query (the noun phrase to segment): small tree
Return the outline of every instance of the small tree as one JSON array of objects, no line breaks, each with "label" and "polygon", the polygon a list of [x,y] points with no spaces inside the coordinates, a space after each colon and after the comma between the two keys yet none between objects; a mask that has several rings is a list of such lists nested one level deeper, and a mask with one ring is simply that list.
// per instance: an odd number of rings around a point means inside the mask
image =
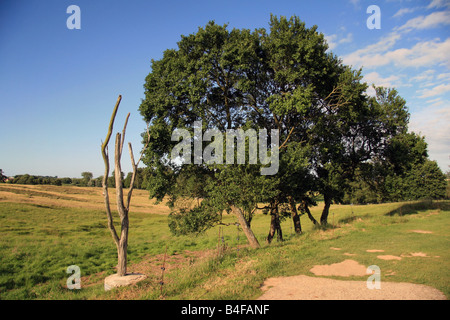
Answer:
[{"label": "small tree", "polygon": [[81,175],[86,182],[86,183],[90,181],[93,177],[93,174],[90,172],[82,172]]},{"label": "small tree", "polygon": [[127,197],[126,202],[124,202],[123,195],[123,179],[121,167],[121,157],[127,123],[130,113],[127,115],[122,133],[116,133],[115,150],[115,178],[117,205],[119,215],[121,222],[121,232],[119,237],[114,226],[109,200],[108,186],[109,164],[108,145],[112,132],[114,122],[121,99],[121,95],[119,95],[110,121],[106,138],[101,147],[102,154],[105,166],[105,172],[102,183],[103,193],[108,221],[108,226],[116,246],[118,254],[117,274],[125,277],[127,269],[127,251],[128,237],[129,221],[128,216],[132,193],[138,165],[146,148],[148,143],[144,146],[137,164],[134,159],[131,143],[128,143],[129,150],[133,171],[130,186]]},{"label": "small tree", "polygon": [[82,178],[81,183],[83,186],[91,186],[92,182],[91,181],[93,177],[93,174],[90,172],[82,172],[81,174]]}]

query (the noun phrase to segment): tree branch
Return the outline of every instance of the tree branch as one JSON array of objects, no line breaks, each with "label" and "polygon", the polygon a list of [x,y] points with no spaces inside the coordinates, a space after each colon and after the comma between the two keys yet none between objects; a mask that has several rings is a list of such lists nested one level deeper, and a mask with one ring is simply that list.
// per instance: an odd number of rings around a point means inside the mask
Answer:
[{"label": "tree branch", "polygon": [[113,221],[109,200],[108,185],[109,167],[108,144],[112,133],[113,127],[114,122],[121,99],[121,95],[119,95],[111,117],[106,138],[101,147],[102,156],[104,161],[105,167],[105,171],[102,182],[103,194],[105,202],[105,207],[107,215],[108,223],[108,228],[109,228],[116,246],[120,245],[119,244],[119,238],[116,231],[114,226]]},{"label": "tree branch", "polygon": [[284,146],[288,141],[295,127],[292,127],[287,137],[280,147],[279,146],[279,150],[284,147]]},{"label": "tree branch", "polygon": [[124,126],[122,132],[122,137],[120,145],[120,155],[119,160],[122,154],[122,152],[125,136],[125,134],[126,128],[130,114],[131,113],[128,113],[126,118],[125,121]]},{"label": "tree branch", "polygon": [[125,206],[124,208],[123,195],[122,176],[120,160],[120,148],[121,134],[117,133],[116,137],[115,148],[115,177],[117,204],[118,212],[121,219],[122,220],[123,220],[127,213]]},{"label": "tree branch", "polygon": [[129,208],[131,200],[132,192],[134,188],[134,184],[137,172],[137,168],[139,163],[140,162],[145,151],[148,146],[150,141],[149,126],[147,123],[147,140],[145,145],[141,153],[137,163],[135,163],[132,147],[131,143],[128,143],[130,156],[133,170],[133,172],[128,193],[127,198],[126,210],[129,210]]}]

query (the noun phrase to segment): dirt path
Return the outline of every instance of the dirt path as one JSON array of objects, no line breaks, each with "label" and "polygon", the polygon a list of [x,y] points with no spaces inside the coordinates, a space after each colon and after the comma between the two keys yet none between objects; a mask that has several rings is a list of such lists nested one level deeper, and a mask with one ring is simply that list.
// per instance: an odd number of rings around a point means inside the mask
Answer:
[{"label": "dirt path", "polygon": [[[446,300],[446,296],[438,290],[428,286],[408,283],[380,282],[380,289],[369,289],[367,285],[367,278],[372,274],[367,272],[367,268],[354,260],[347,259],[339,263],[328,265],[318,265],[313,267],[310,271],[316,275],[323,276],[367,276],[366,280],[358,281],[354,281],[338,280],[326,278],[312,277],[304,275],[270,278],[265,281],[261,289],[265,292],[257,299],[262,300]],[[378,252],[381,250],[373,250],[373,252]]]},{"label": "dirt path", "polygon": [[438,290],[429,286],[405,283],[381,282],[381,289],[368,289],[365,281],[348,281],[298,275],[298,276],[271,278],[265,281],[262,290],[266,292],[257,300],[445,300],[446,298],[444,294]]}]

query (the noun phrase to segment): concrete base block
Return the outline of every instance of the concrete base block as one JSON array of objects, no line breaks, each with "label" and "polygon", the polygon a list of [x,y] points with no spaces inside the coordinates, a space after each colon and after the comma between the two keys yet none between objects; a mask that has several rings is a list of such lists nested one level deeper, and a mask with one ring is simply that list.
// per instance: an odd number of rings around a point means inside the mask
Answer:
[{"label": "concrete base block", "polygon": [[134,284],[147,278],[147,276],[143,274],[135,273],[130,273],[123,276],[119,276],[118,274],[114,274],[109,276],[105,278],[104,285],[105,292],[106,291],[111,290],[111,289],[123,286],[126,286]]}]

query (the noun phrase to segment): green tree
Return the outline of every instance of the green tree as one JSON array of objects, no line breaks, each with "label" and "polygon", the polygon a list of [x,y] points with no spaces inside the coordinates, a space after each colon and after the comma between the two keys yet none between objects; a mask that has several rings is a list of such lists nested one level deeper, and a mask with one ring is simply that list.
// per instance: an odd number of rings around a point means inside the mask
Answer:
[{"label": "green tree", "polygon": [[[166,50],[161,60],[152,62],[152,71],[146,78],[145,90],[146,98],[139,108],[145,119],[150,123],[150,135],[152,139],[144,160],[147,165],[152,171],[153,176],[149,185],[150,195],[161,199],[167,195],[171,197],[174,204],[179,197],[197,198],[199,194],[220,195],[225,196],[219,198],[211,196],[206,197],[197,208],[182,208],[176,215],[179,222],[182,212],[194,216],[205,212],[217,216],[224,210],[235,212],[252,246],[257,248],[259,244],[244,217],[245,205],[251,202],[229,196],[237,194],[229,186],[220,184],[221,179],[234,179],[236,174],[224,166],[201,164],[194,164],[181,166],[169,160],[170,152],[176,143],[171,141],[171,135],[175,128],[184,129],[193,132],[194,121],[202,120],[203,130],[214,128],[222,131],[241,128],[249,121],[249,106],[247,100],[252,98],[247,94],[251,84],[245,74],[253,72],[252,67],[258,64],[258,33],[247,30],[236,30],[228,31],[226,26],[220,26],[211,21],[195,34],[184,36],[178,44],[178,50]],[[192,188],[186,188],[181,181],[189,182],[190,187],[195,181],[188,179],[190,174],[204,181],[211,179],[215,182]]]},{"label": "green tree", "polygon": [[93,178],[93,174],[90,172],[82,172],[81,175],[83,178],[83,184],[84,186],[88,186],[88,184],[91,180]]},{"label": "green tree", "polygon": [[[356,170],[364,170],[366,163],[371,161],[384,151],[390,138],[405,130],[408,118],[405,101],[398,96],[396,91],[376,87],[377,97],[372,99],[366,95],[367,85],[362,82],[361,70],[352,70],[331,53],[327,52],[328,47],[322,35],[316,31],[317,27],[305,28],[305,24],[296,17],[278,19],[272,15],[270,23],[270,34],[262,33],[263,63],[259,91],[265,93],[264,103],[260,104],[260,118],[264,118],[266,123],[273,123],[280,131],[284,147],[296,142],[308,150],[308,161],[302,168],[298,167],[298,175],[306,177],[308,189],[299,189],[291,178],[296,174],[289,169],[284,177],[281,171],[279,177],[284,188],[282,197],[277,199],[280,204],[293,200],[302,204],[302,210],[316,223],[309,211],[308,206],[315,203],[310,191],[318,190],[324,196],[324,207],[320,218],[321,224],[326,224],[330,206],[333,201],[341,202],[355,175]],[[286,148],[279,154],[282,159],[290,148]],[[301,157],[296,160],[302,164]],[[312,173],[305,176],[305,172]]]},{"label": "green tree", "polygon": [[62,185],[63,184],[72,184],[72,179],[68,177],[63,177],[65,178],[61,178]]},{"label": "green tree", "polygon": [[[265,126],[274,126],[280,130],[281,143],[280,160],[282,170],[278,174],[280,183],[279,188],[280,194],[270,202],[271,220],[272,224],[270,230],[276,230],[279,224],[277,215],[278,207],[288,203],[294,222],[295,229],[299,233],[301,228],[298,216],[296,212],[295,203],[303,203],[303,211],[309,211],[308,206],[315,202],[306,195],[314,186],[311,180],[315,177],[308,173],[314,169],[311,165],[311,161],[304,161],[306,155],[298,150],[305,148],[308,152],[307,158],[311,158],[314,153],[311,142],[311,131],[316,121],[315,117],[321,113],[322,104],[334,103],[336,97],[330,94],[337,86],[341,70],[340,61],[334,56],[327,52],[328,47],[322,34],[317,32],[317,27],[306,28],[304,23],[297,17],[287,18],[271,16],[270,23],[270,33],[262,32],[261,43],[263,54],[263,64],[264,68],[260,71],[258,85],[258,92],[262,93],[258,107],[258,117],[264,119]],[[272,236],[269,232],[268,240]]]},{"label": "green tree", "polygon": [[440,199],[445,197],[445,176],[435,162],[428,159],[427,144],[424,137],[412,132],[401,132],[387,141],[387,146],[382,154],[371,162],[366,164],[365,171],[359,171],[357,181],[352,186],[352,195],[347,194],[346,199],[357,203],[378,202],[410,200],[425,199]]},{"label": "green tree", "polygon": [[[249,228],[252,213],[259,203],[265,203],[271,218],[270,231],[267,239],[270,243],[276,232],[282,238],[280,222],[284,212],[290,212],[297,233],[302,232],[296,206],[301,203],[300,210],[317,224],[308,207],[315,204],[313,194],[318,190],[324,197],[325,203],[320,222],[326,224],[331,201],[341,201],[357,170],[370,171],[367,164],[384,151],[391,137],[402,131],[407,117],[402,99],[395,92],[378,88],[376,99],[366,96],[367,85],[362,82],[361,70],[353,70],[328,51],[328,46],[322,34],[317,32],[317,27],[307,28],[297,17],[287,18],[270,16],[270,33],[263,29],[253,31],[232,29],[210,22],[196,33],[182,37],[177,49],[165,50],[162,60],[152,60],[152,72],[146,77],[145,98],[140,107],[141,113],[150,124],[151,142],[144,159],[152,179],[147,185],[151,197],[160,199],[168,195],[174,208],[181,199],[192,199],[195,206],[185,204],[171,215],[173,229],[183,233],[182,224],[195,231],[203,231],[202,220],[207,228],[217,222],[217,216],[224,211],[236,212],[243,228]],[[170,140],[175,128],[187,130],[191,135],[191,146],[197,142],[202,148],[207,144],[194,137],[194,121],[202,121],[202,133],[207,129],[216,129],[223,132],[227,129],[276,129],[280,137],[279,150],[280,169],[276,176],[260,176],[260,165],[225,165],[196,163],[192,153],[189,166],[170,160],[171,149],[179,142]],[[250,232],[246,234],[250,242]]]},{"label": "green tree", "polygon": [[132,172],[129,172],[126,177],[123,181],[123,184],[124,188],[129,188],[130,186],[132,174]]},{"label": "green tree", "polygon": [[[113,170],[110,177],[108,177],[108,182],[107,182],[109,187],[113,187],[114,188],[116,187],[115,170]],[[121,172],[122,182],[123,184],[124,178],[124,174],[125,173]],[[123,188],[123,185],[122,186]]]},{"label": "green tree", "polygon": [[422,163],[415,164],[407,174],[405,178],[405,193],[403,197],[405,199],[443,199],[446,195],[446,184],[445,175],[444,175],[436,162],[427,159]]},{"label": "green tree", "polygon": [[[140,189],[144,188],[145,173],[145,169],[143,168],[137,168],[135,176],[134,188],[136,189]],[[129,172],[123,182],[125,188],[129,188],[133,174],[132,172]]]},{"label": "green tree", "polygon": [[446,174],[447,187],[446,188],[446,199],[450,199],[450,171],[447,171]]},{"label": "green tree", "polygon": [[439,199],[445,197],[445,176],[440,169],[436,162],[428,159],[427,144],[424,137],[416,134],[412,132],[400,135],[393,139],[388,149],[386,183],[384,191],[387,195],[387,199],[396,201],[403,200],[413,200],[425,198],[432,199]]}]

